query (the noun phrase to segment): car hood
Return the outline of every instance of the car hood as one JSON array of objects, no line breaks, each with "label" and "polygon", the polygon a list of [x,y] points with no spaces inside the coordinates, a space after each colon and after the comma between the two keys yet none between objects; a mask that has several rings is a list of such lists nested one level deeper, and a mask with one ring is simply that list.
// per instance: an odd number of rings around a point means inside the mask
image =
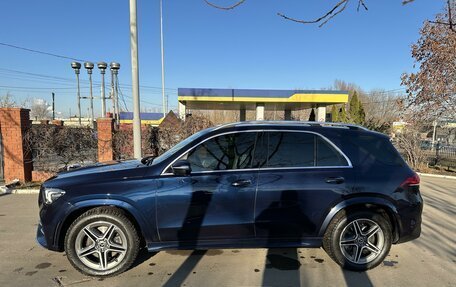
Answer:
[{"label": "car hood", "polygon": [[56,177],[50,179],[62,179],[71,177],[75,177],[85,175],[96,174],[108,172],[127,170],[133,169],[144,165],[138,160],[128,160],[126,161],[111,161],[107,162],[99,163],[78,168],[68,171],[58,173]]}]

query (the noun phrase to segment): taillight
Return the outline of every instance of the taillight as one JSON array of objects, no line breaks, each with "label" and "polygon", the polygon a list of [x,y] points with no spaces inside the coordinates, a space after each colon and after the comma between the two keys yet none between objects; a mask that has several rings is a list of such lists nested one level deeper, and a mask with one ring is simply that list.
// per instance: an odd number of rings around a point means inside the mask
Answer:
[{"label": "taillight", "polygon": [[420,182],[420,180],[419,176],[415,173],[414,175],[407,178],[406,179],[401,185],[402,188],[412,187],[415,186],[419,186]]}]

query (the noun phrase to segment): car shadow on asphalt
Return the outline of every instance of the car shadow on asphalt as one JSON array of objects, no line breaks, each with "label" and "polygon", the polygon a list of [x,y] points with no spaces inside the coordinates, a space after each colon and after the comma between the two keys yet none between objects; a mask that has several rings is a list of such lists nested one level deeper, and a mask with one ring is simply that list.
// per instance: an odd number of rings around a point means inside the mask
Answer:
[{"label": "car shadow on asphalt", "polygon": [[373,285],[369,277],[368,276],[367,272],[355,272],[342,269],[342,270],[346,284],[346,286],[353,287],[361,286],[364,287],[373,287]]},{"label": "car shadow on asphalt", "polygon": [[301,286],[300,277],[300,272],[301,264],[298,258],[298,253],[297,248],[269,248],[266,257],[266,263],[265,268],[263,274],[262,286]]},{"label": "car shadow on asphalt", "polygon": [[168,287],[181,286],[187,278],[190,273],[195,272],[193,271],[196,266],[198,263],[203,257],[206,254],[207,250],[194,250],[179,267],[172,275],[167,281],[166,283],[161,286],[166,287]]}]

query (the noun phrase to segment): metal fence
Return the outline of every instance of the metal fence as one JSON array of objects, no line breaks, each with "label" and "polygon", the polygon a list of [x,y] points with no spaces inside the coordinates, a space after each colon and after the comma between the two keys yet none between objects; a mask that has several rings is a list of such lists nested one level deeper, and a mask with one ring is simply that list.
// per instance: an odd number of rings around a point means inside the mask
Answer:
[{"label": "metal fence", "polygon": [[[456,147],[440,147],[435,149],[429,149],[421,150],[420,153],[422,153],[427,160],[426,164],[430,166],[438,166],[449,169],[451,168],[454,169],[456,168]],[[396,146],[397,149],[404,159],[407,159],[405,150],[400,149]]]}]

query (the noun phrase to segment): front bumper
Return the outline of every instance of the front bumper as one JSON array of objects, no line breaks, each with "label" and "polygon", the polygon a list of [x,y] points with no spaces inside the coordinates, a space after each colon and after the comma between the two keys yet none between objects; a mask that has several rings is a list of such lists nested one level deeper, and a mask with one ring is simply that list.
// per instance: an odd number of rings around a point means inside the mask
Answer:
[{"label": "front bumper", "polygon": [[47,249],[48,249],[48,245],[44,234],[43,228],[41,222],[39,222],[37,229],[36,240],[41,246]]}]

